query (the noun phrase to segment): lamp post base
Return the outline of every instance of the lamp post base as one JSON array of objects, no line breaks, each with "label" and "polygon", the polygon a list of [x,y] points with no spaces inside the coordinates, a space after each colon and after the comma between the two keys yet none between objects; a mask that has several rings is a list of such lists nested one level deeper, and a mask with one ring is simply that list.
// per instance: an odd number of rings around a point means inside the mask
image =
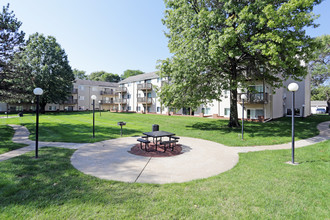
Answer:
[{"label": "lamp post base", "polygon": [[287,163],[285,164],[294,165],[299,165],[299,163],[297,162],[292,163],[292,161],[288,161],[284,163]]}]

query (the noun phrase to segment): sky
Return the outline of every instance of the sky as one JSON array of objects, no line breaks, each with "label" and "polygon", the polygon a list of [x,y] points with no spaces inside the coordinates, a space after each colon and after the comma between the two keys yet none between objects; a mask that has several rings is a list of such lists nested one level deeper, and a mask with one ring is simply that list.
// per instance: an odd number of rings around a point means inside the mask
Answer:
[{"label": "sky", "polygon": [[[23,23],[21,28],[26,34],[26,40],[30,34],[38,32],[47,36],[50,35],[55,37],[57,41],[66,52],[72,68],[83,70],[88,74],[92,72],[104,70],[104,71],[121,75],[126,69],[140,70],[144,72],[149,72],[156,71],[157,61],[171,56],[167,47],[168,40],[164,34],[166,29],[161,20],[164,16],[165,6],[163,0],[59,0],[0,0],[2,6],[9,3],[17,19]],[[326,0],[313,9],[315,14],[320,14],[320,18],[315,22],[321,25],[317,29],[307,28],[307,34],[313,37],[330,34],[330,0]]]}]

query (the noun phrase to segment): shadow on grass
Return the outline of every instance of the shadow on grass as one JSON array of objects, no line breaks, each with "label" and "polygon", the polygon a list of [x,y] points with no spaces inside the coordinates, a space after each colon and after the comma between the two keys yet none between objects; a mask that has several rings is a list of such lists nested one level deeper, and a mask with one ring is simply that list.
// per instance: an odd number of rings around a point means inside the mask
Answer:
[{"label": "shadow on grass", "polygon": [[72,205],[77,203],[82,204],[86,203],[97,204],[120,204],[130,200],[137,200],[144,195],[131,189],[128,184],[112,181],[105,181],[91,176],[85,175],[76,170],[70,163],[70,157],[74,151],[69,149],[49,148],[44,148],[40,150],[40,159],[33,159],[31,153],[20,156],[7,161],[0,166],[0,210],[7,207],[15,205],[18,209],[21,205],[23,210],[16,210],[18,212],[26,211],[29,212],[47,207],[62,205]]},{"label": "shadow on grass", "polygon": [[[101,141],[110,139],[119,138],[120,136],[120,126],[114,127],[108,127],[96,125],[95,128],[95,138],[92,138],[93,133],[93,129],[92,125],[82,124],[66,124],[60,123],[62,124],[46,123],[46,122],[39,125],[39,140],[42,141],[63,142],[82,143],[88,143]],[[123,136],[141,135],[141,131],[127,128],[123,127]],[[27,127],[30,132],[30,139],[35,140],[35,123],[24,123],[22,125]]]},{"label": "shadow on grass", "polygon": [[[251,137],[264,137],[291,136],[291,128],[292,130],[291,118],[285,117],[287,118],[281,118],[267,123],[253,122],[244,122],[244,132]],[[320,133],[317,129],[317,125],[322,122],[330,120],[330,116],[312,116],[305,118],[295,118],[295,136],[300,139],[304,139],[316,136]],[[228,122],[227,120],[216,120],[218,121],[202,122],[198,122],[185,128],[196,130],[207,131],[218,131],[223,134],[230,133],[241,133],[241,127],[237,128],[230,128],[227,126]]]}]

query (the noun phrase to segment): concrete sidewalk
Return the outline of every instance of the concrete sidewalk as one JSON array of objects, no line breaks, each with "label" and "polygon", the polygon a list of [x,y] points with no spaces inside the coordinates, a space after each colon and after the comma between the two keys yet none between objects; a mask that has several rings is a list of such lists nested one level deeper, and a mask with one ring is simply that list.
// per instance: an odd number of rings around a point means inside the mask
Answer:
[{"label": "concrete sidewalk", "polygon": [[[127,137],[92,143],[81,144],[53,142],[39,142],[40,147],[47,146],[77,149],[70,160],[74,167],[84,173],[104,179],[128,182],[151,183],[156,183],[160,184],[169,183],[178,183],[198,179],[207,178],[221,173],[231,169],[238,163],[240,153],[255,151],[285,149],[291,149],[291,143],[276,145],[245,147],[230,147],[210,141],[187,137],[181,137],[180,142],[182,145],[184,153],[173,157],[145,157],[133,155],[128,152],[136,142],[136,137]],[[25,153],[34,150],[34,142],[28,139],[29,133],[25,127],[16,125],[11,125],[15,130],[15,134],[12,140],[17,143],[24,143],[29,144],[29,146],[0,155],[0,161],[8,159]],[[315,137],[294,142],[296,148],[307,146],[330,139],[329,122],[320,123],[317,128],[321,131],[319,135]]]}]

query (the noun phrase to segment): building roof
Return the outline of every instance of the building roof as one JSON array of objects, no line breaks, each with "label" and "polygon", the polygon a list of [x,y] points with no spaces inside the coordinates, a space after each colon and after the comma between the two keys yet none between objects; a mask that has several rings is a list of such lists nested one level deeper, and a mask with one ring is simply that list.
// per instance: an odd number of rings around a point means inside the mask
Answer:
[{"label": "building roof", "polygon": [[158,74],[157,76],[157,71],[154,72],[146,73],[133,76],[127,78],[119,82],[119,84],[123,84],[127,83],[140,81],[150,79],[159,78]]},{"label": "building roof", "polygon": [[311,101],[311,106],[314,107],[326,107],[327,105],[327,101]]},{"label": "building roof", "polygon": [[84,85],[99,86],[114,87],[118,87],[118,83],[111,82],[97,81],[87,80],[77,79],[76,78],[75,83],[79,85]]}]

